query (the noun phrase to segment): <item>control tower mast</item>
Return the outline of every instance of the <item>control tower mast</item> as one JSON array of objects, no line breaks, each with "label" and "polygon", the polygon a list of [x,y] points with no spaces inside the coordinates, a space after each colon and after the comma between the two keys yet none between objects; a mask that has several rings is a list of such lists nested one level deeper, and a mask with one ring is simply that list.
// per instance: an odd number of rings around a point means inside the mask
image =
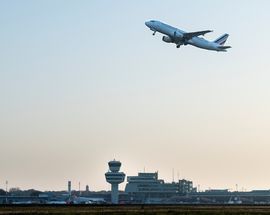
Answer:
[{"label": "control tower mast", "polygon": [[118,185],[124,181],[125,179],[125,175],[123,172],[119,172],[121,166],[121,162],[119,161],[114,160],[109,162],[108,163],[109,167],[109,171],[105,173],[106,181],[111,184],[111,200],[112,204],[118,204]]}]

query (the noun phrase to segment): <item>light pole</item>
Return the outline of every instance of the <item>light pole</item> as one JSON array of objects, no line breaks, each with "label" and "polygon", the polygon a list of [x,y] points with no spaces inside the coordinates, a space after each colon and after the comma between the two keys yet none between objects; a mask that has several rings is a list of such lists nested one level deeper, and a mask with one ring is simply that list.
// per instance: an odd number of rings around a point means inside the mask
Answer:
[{"label": "light pole", "polygon": [[8,203],[8,199],[7,201],[8,197],[7,199],[8,193],[8,180],[6,180],[6,204]]}]

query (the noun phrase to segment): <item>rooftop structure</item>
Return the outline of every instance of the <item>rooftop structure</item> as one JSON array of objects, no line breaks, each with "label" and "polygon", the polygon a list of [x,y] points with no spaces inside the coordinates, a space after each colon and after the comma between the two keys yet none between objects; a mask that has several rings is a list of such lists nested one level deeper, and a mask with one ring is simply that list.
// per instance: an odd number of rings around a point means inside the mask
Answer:
[{"label": "rooftop structure", "polygon": [[182,179],[183,180],[179,180],[179,192],[183,194],[185,194],[190,193],[194,191],[193,184],[193,182],[188,180]]}]

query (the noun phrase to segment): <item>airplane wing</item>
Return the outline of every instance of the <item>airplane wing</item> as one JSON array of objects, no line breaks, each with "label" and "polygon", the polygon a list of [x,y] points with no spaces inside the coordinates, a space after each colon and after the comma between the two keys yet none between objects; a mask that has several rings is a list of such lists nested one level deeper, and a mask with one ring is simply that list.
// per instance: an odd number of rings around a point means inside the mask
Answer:
[{"label": "airplane wing", "polygon": [[201,35],[205,35],[205,34],[213,31],[210,30],[204,30],[206,31],[201,31],[193,32],[185,33],[184,32],[183,37],[188,40],[194,37],[200,36]]}]

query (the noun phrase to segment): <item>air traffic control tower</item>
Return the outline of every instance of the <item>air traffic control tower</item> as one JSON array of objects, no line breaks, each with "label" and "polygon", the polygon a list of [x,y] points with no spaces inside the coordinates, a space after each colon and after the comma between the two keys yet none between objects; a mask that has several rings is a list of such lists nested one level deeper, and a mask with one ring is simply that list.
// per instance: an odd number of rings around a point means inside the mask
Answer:
[{"label": "air traffic control tower", "polygon": [[118,204],[118,184],[123,183],[125,179],[125,175],[123,172],[119,172],[121,166],[121,162],[119,161],[114,160],[109,162],[108,163],[109,167],[109,171],[105,173],[106,181],[111,184],[111,200],[112,204]]}]

